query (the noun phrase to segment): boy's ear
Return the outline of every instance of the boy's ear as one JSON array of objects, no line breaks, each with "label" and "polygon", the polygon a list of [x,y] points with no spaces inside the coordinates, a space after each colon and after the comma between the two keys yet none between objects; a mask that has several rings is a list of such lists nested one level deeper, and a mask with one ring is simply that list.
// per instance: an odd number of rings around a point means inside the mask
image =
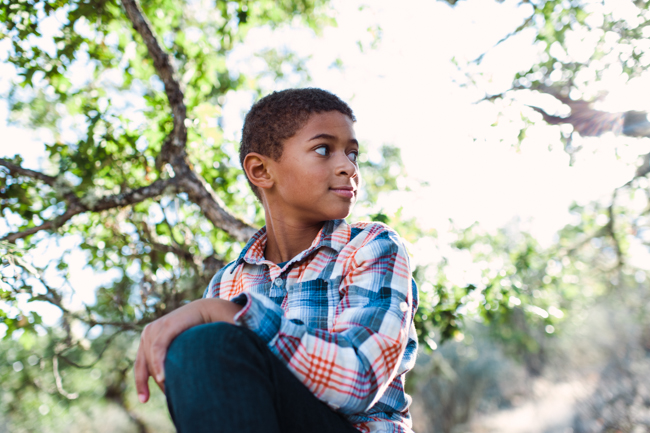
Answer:
[{"label": "boy's ear", "polygon": [[269,157],[255,152],[251,152],[246,155],[243,163],[243,167],[251,183],[259,188],[266,189],[273,187],[273,181],[269,171]]}]

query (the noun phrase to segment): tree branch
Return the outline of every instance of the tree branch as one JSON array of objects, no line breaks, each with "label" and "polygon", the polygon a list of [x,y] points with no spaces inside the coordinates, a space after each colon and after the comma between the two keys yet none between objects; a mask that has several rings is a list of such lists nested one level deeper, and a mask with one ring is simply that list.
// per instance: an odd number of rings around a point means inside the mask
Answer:
[{"label": "tree branch", "polygon": [[[96,325],[103,326],[108,326],[117,328],[118,332],[138,330],[154,319],[144,318],[135,322],[111,321],[97,320],[92,314],[90,310],[86,311],[87,315],[85,317],[76,312],[71,311],[63,305],[63,297],[59,290],[51,287],[45,281],[40,271],[33,275],[35,275],[46,290],[45,294],[32,295],[31,301],[41,301],[50,303],[60,309],[64,318],[69,318],[79,320],[85,323],[91,328]],[[56,354],[61,355],[67,348],[63,351]],[[74,292],[74,290],[68,281],[68,284]],[[68,335],[68,339],[71,339],[71,335]]]},{"label": "tree branch", "polygon": [[85,212],[83,208],[76,205],[73,205],[63,214],[38,226],[30,228],[21,232],[11,233],[0,239],[10,242],[14,242],[19,239],[24,238],[43,230],[50,230],[59,227],[75,215]]},{"label": "tree branch", "polygon": [[214,192],[205,181],[205,180],[191,171],[181,178],[180,183],[183,189],[188,195],[189,199],[198,205],[202,210],[205,215],[215,226],[220,228],[241,242],[245,242],[251,238],[255,233],[256,229],[237,218],[227,210],[225,204]]},{"label": "tree branch", "polygon": [[10,242],[14,242],[18,239],[24,238],[42,230],[50,230],[59,227],[70,219],[75,215],[89,211],[94,212],[98,212],[118,207],[121,207],[140,202],[148,198],[156,197],[168,192],[178,192],[178,181],[175,177],[170,179],[160,179],[147,186],[132,190],[122,193],[104,197],[98,199],[88,196],[83,197],[76,202],[70,204],[65,213],[36,227],[30,228],[21,232],[12,233],[0,239]]},{"label": "tree branch", "polygon": [[[154,63],[154,67],[158,75],[164,84],[166,94],[172,109],[173,115],[173,130],[171,134],[171,139],[165,143],[170,144],[175,151],[172,153],[180,152],[184,153],[187,137],[187,133],[185,125],[186,113],[186,107],[184,103],[184,96],[180,86],[179,82],[175,77],[175,72],[170,60],[170,56],[164,52],[152,30],[150,25],[139,5],[137,0],[122,0],[125,11],[134,28],[142,38]],[[165,153],[163,148],[161,154]]]},{"label": "tree branch", "polygon": [[[39,180],[56,189],[58,180],[64,180],[63,178],[50,176],[40,172],[24,168],[5,159],[0,159],[0,166],[3,166],[9,169],[9,174],[15,177],[18,176],[24,176]],[[79,206],[78,198],[72,190],[66,190],[63,195],[64,199],[71,205]],[[65,185],[65,182],[61,185]]]},{"label": "tree branch", "polygon": [[67,363],[77,368],[82,369],[86,369],[93,368],[102,358],[104,353],[116,337],[126,330],[123,329],[119,329],[108,337],[102,348],[94,361],[89,364],[79,364],[71,360],[64,355],[65,352],[75,346],[65,348],[64,350],[56,354],[56,355]]},{"label": "tree branch", "polygon": [[[185,250],[175,241],[176,246],[168,245],[164,244],[159,241],[146,222],[142,222],[142,228],[144,236],[142,236],[155,250],[166,253],[169,252],[184,260],[197,269],[200,264],[200,260],[190,252]],[[172,230],[172,228],[169,224],[170,234]],[[173,239],[173,233],[170,237]]]},{"label": "tree branch", "polygon": [[[169,221],[166,210],[165,205],[164,207],[159,199],[158,203],[162,210],[163,218],[163,220],[170,231],[170,238],[173,244],[176,246],[180,247],[181,243],[176,239],[174,232],[174,227]],[[183,243],[183,247],[185,245],[184,241]]]},{"label": "tree branch", "polygon": [[[476,59],[471,62],[477,64],[481,63],[485,55],[490,51],[495,48],[502,43],[519,33],[523,30],[531,25],[535,16],[535,12],[530,16],[519,26],[514,30],[506,35],[492,46],[489,50],[483,53],[476,58]],[[532,8],[535,8],[534,4]]]},{"label": "tree branch", "polygon": [[229,212],[221,199],[216,195],[205,181],[191,167],[187,160],[185,149],[187,138],[187,132],[184,124],[186,117],[186,108],[183,100],[184,96],[170,61],[169,55],[164,52],[136,0],[122,0],[126,13],[134,28],[143,39],[154,62],[154,66],[158,75],[165,85],[165,90],[173,112],[174,122],[173,131],[165,141],[156,164],[160,166],[167,162],[171,164],[182,188],[188,195],[192,201],[198,205],[213,224],[240,241],[245,242],[255,233],[256,229],[237,218]]},{"label": "tree branch", "polygon": [[635,174],[635,178],[642,177],[646,176],[646,175],[650,174],[650,153],[643,155],[642,160],[642,162],[638,167]]},{"label": "tree branch", "polygon": [[[157,197],[169,192],[186,192],[191,201],[197,204],[212,223],[240,241],[245,242],[255,233],[256,229],[242,221],[229,212],[221,199],[214,193],[205,180],[192,170],[185,159],[184,151],[183,156],[174,158],[174,163],[176,170],[176,176],[167,180],[160,179],[147,186],[114,195],[98,198],[92,196],[76,197],[74,193],[64,195],[70,205],[63,214],[38,226],[27,229],[23,231],[9,234],[0,239],[11,242],[31,235],[43,230],[52,230],[64,224],[74,216],[88,211],[97,212],[118,207],[122,207],[140,202],[148,198]],[[56,183],[57,178],[32,170],[24,168],[5,159],[0,159],[0,165],[9,169],[9,173],[13,175],[21,175],[40,180],[51,186]]]},{"label": "tree branch", "polygon": [[[122,193],[104,197],[100,199],[96,202],[87,206],[86,210],[96,212],[118,207],[122,207],[133,204],[138,203],[150,198],[158,197],[166,193],[175,193],[180,191],[178,179],[173,178],[167,179],[159,179],[147,186],[132,190]],[[84,203],[84,198],[80,200]]]},{"label": "tree branch", "polygon": [[8,168],[10,174],[15,177],[16,175],[28,177],[39,180],[51,186],[53,186],[56,181],[56,178],[30,169],[27,169],[15,164],[8,160],[0,157],[0,165]]},{"label": "tree branch", "polygon": [[143,421],[135,412],[131,410],[125,396],[126,388],[123,384],[125,383],[127,374],[131,369],[132,360],[130,361],[128,366],[119,370],[116,379],[106,388],[105,398],[114,402],[122,408],[130,419],[136,424],[139,433],[148,433],[149,431],[146,424]]},{"label": "tree branch", "polygon": [[55,378],[56,387],[59,393],[68,399],[73,400],[79,397],[79,393],[70,393],[66,391],[63,387],[62,380],[61,376],[59,372],[58,361],[58,355],[53,356],[53,371]]},{"label": "tree branch", "polygon": [[615,230],[615,215],[614,208],[617,198],[618,188],[613,191],[612,197],[612,201],[610,205],[607,210],[608,214],[608,222],[604,227],[612,240],[614,244],[617,260],[617,264],[616,268],[619,270],[623,268],[624,262],[623,253],[621,247],[620,242]]}]

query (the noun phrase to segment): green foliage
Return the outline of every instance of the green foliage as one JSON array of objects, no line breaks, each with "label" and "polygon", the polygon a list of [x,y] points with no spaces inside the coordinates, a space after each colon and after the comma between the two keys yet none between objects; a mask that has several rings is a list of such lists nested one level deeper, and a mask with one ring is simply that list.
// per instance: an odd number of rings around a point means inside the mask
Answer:
[{"label": "green foliage", "polygon": [[[536,35],[536,40],[543,49],[544,55],[541,62],[515,77],[515,83],[534,88],[544,85],[550,85],[549,76],[554,70],[558,70],[557,78],[551,78],[553,85],[562,85],[579,89],[589,82],[583,80],[584,75],[597,80],[603,72],[605,65],[617,63],[622,67],[622,71],[630,77],[638,75],[646,69],[648,58],[642,59],[645,45],[644,27],[642,23],[648,19],[648,4],[643,1],[628,5],[638,13],[635,18],[629,19],[630,14],[615,14],[612,10],[603,12],[597,5],[588,5],[581,1],[564,2],[556,0],[549,0],[542,2],[530,2],[533,13],[527,25],[534,26],[539,29]],[[567,38],[581,32],[590,32],[598,38],[596,49],[587,59],[576,59],[566,53],[571,52]],[[580,77],[579,73],[584,70],[590,71]]]},{"label": "green foliage", "polygon": [[[482,282],[464,294],[462,290],[455,292],[461,307],[468,304],[462,298],[475,292],[482,307],[474,313],[493,330],[495,337],[519,354],[543,351],[545,330],[561,330],[562,315],[579,315],[600,297],[635,289],[648,272],[634,257],[647,255],[648,211],[648,175],[638,172],[628,183],[612,191],[612,198],[571,207],[575,222],[560,230],[553,245],[541,248],[530,235],[511,228],[486,235],[477,227],[459,230],[456,247],[469,251],[473,261],[482,264]],[[522,3],[518,6],[527,14],[522,24],[496,44],[521,36],[525,29],[533,29],[534,41],[532,48],[540,54],[530,65],[515,73],[511,87],[496,95],[487,95],[486,101],[498,101],[499,117],[509,119],[520,131],[511,137],[513,146],[547,144],[551,147],[563,144],[574,164],[577,152],[591,153],[589,146],[614,146],[618,154],[637,144],[635,138],[582,141],[579,146],[572,144],[572,128],[557,129],[558,144],[538,136],[540,129],[531,128],[545,122],[538,113],[530,110],[528,98],[535,93],[556,97],[558,105],[575,110],[570,113],[578,119],[594,115],[586,110],[604,98],[608,90],[605,76],[620,73],[619,84],[644,74],[650,61],[647,55],[647,33],[650,11],[648,2],[627,2],[625,12],[613,3],[574,1],[543,0]],[[469,83],[480,86],[481,64],[490,51],[477,59],[457,67],[468,70]]]},{"label": "green foliage", "polygon": [[[145,324],[188,301],[200,297],[214,271],[239,253],[243,245],[211,223],[185,193],[95,213],[82,213],[68,222],[11,243],[0,243],[0,291],[5,338],[0,350],[11,351],[0,369],[3,379],[2,414],[17,431],[57,431],[75,423],[79,411],[92,418],[99,406],[121,408],[128,423],[152,429],[161,423],[148,417],[146,408],[134,411],[130,375],[138,333]],[[0,200],[4,234],[32,229],[63,214],[72,201],[90,207],[106,196],[123,193],[175,175],[157,159],[173,124],[172,110],[145,44],[130,23],[120,2],[112,0],[34,1],[4,0],[0,2],[0,38],[11,42],[7,61],[14,67],[15,77],[5,98],[9,105],[12,121],[19,126],[51,130],[51,139],[46,144],[45,181],[0,167]],[[201,1],[144,1],[140,5],[163,49],[169,53],[184,95],[188,132],[186,150],[190,165],[232,212],[260,224],[263,216],[238,167],[235,143],[224,139],[221,128],[223,106],[230,91],[260,93],[258,78],[229,70],[225,59],[244,39],[249,29],[264,26],[275,28],[289,23],[304,25],[316,31],[334,21],[323,12],[327,1],[313,0],[207,2]],[[300,59],[290,52],[269,51],[260,54],[273,78],[282,82],[288,65],[293,74],[307,78]],[[39,315],[29,309],[32,302],[50,304],[61,313],[60,326],[44,325]],[[80,258],[95,271],[99,281],[89,281],[86,288],[71,285]],[[75,292],[94,289],[92,299],[80,307],[70,304]],[[18,155],[8,161],[20,167],[23,162]]]},{"label": "green foliage", "polygon": [[[241,252],[242,244],[212,223],[184,192],[96,213],[88,212],[14,243],[0,242],[0,316],[6,330],[1,346],[2,414],[16,431],[59,431],[77,422],[80,415],[96,419],[98,409],[120,408],[127,423],[161,432],[170,427],[134,405],[130,373],[139,332],[146,323],[201,295],[214,271]],[[146,47],[116,0],[0,0],[0,38],[11,42],[8,60],[17,74],[6,96],[13,121],[20,126],[50,130],[43,169],[48,182],[0,168],[0,202],[4,233],[31,230],[63,214],[72,199],[89,206],[107,196],[126,192],[176,175],[159,157],[173,126],[174,116]],[[426,237],[435,244],[437,256],[415,268],[414,275],[420,289],[420,307],[415,318],[419,339],[432,351],[448,340],[462,341],[474,322],[484,324],[491,337],[536,375],[542,370],[547,340],[561,331],[564,317],[580,311],[601,295],[641,288],[650,275],[627,259],[635,248],[648,248],[648,179],[640,177],[618,191],[613,203],[593,203],[572,208],[577,221],[563,228],[552,245],[543,246],[515,224],[489,233],[477,225],[450,228],[451,244],[438,238],[438,231],[422,229],[416,220],[382,206],[382,198],[407,192],[418,183],[408,178],[397,147],[386,145],[378,149],[364,149],[359,159],[363,180],[361,199],[351,219],[370,219],[391,225],[413,246]],[[177,73],[187,111],[187,158],[193,169],[233,213],[261,226],[264,217],[237,164],[236,144],[222,135],[223,110],[230,92],[243,91],[260,96],[263,76],[282,82],[303,83],[310,81],[304,60],[287,50],[269,49],[256,55],[268,65],[262,76],[245,76],[228,68],[227,57],[254,27],[302,23],[316,31],[333,22],[322,10],[327,1],[307,0],[209,2],[205,0],[143,0],[141,6]],[[513,77],[513,90],[552,86],[589,96],[589,87],[607,67],[617,64],[631,78],[649,63],[643,53],[648,4],[635,3],[643,26],[606,14],[598,27],[592,18],[599,14],[579,1],[528,1],[532,16],[514,33],[534,27],[540,62]],[[583,29],[599,35],[598,50],[584,63],[566,56],[569,33]],[[44,325],[40,315],[28,309],[34,303],[47,303],[62,314],[58,326]],[[82,260],[94,271],[97,279],[80,288],[70,283]],[[92,299],[81,305],[71,305],[74,292],[92,290]],[[522,113],[519,140],[525,140],[533,121]],[[375,38],[366,49],[372,49],[381,38],[381,27],[369,29]],[[462,280],[455,275],[460,267],[472,275]],[[641,309],[636,310],[639,320],[648,320]],[[20,155],[8,161],[21,166]]]},{"label": "green foliage", "polygon": [[[28,295],[32,293],[32,288],[27,277],[37,272],[23,257],[23,252],[14,245],[4,241],[0,241],[0,265],[3,268],[12,268],[15,272],[4,272],[0,273],[0,302],[6,305],[15,305],[17,302],[17,297],[23,294]],[[13,312],[8,312],[4,310],[0,310],[0,317],[7,328],[5,340],[18,330],[22,333],[19,339],[24,346],[28,346],[32,344],[33,335],[36,333],[36,326],[42,323],[41,317],[36,313],[32,311],[26,313],[15,308]]]}]

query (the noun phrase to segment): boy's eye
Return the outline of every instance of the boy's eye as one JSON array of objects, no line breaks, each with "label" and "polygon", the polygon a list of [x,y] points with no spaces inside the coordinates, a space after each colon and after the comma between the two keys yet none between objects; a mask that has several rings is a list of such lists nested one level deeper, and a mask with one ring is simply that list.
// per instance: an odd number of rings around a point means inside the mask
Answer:
[{"label": "boy's eye", "polygon": [[354,151],[348,154],[348,158],[354,163],[356,163],[358,158],[358,152]]},{"label": "boy's eye", "polygon": [[325,146],[321,146],[315,149],[315,150],[319,155],[326,156],[328,153],[328,148]]}]

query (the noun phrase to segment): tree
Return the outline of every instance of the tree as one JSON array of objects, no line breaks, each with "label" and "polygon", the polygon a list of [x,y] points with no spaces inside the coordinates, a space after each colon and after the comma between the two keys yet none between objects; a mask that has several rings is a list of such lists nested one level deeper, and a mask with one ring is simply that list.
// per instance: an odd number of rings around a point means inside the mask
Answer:
[{"label": "tree", "polygon": [[[533,30],[533,49],[539,54],[528,69],[515,72],[510,87],[497,94],[486,94],[484,88],[486,71],[480,66],[491,54],[491,50],[463,64],[457,60],[467,79],[463,84],[485,94],[478,104],[497,104],[505,109],[514,108],[509,115],[503,109],[500,114],[506,121],[517,122],[520,130],[512,146],[527,146],[539,132],[531,126],[548,125],[571,158],[572,165],[578,152],[606,144],[615,146],[617,153],[634,143],[648,138],[650,129],[647,112],[635,106],[612,112],[599,108],[609,95],[609,86],[649,79],[646,69],[650,59],[645,50],[650,16],[649,4],[642,2],[625,2],[624,6],[597,2],[543,0],[539,1],[521,1],[518,6],[529,14],[520,25],[497,42],[493,50],[500,48],[506,41],[519,37],[528,30]],[[650,153],[641,152],[636,162],[636,168],[628,181],[612,191],[611,200],[572,208],[585,222],[562,231],[556,249],[550,256],[578,256],[580,249],[588,247],[591,239],[603,239],[597,254],[613,254],[616,259],[611,271],[617,273],[624,271],[628,274],[637,271],[627,263],[628,250],[631,244],[648,245],[642,234],[648,228],[644,218],[650,208],[641,204],[633,211],[629,200],[643,201],[642,197],[647,195]],[[452,7],[459,5],[457,1],[447,1]],[[620,274],[616,281],[624,281]],[[547,143],[552,148],[556,143]],[[575,244],[571,245],[569,236]]]},{"label": "tree", "polygon": [[[83,412],[102,422],[102,413],[118,406],[126,415],[124,428],[161,431],[170,428],[156,416],[164,404],[160,398],[153,408],[136,408],[128,380],[138,333],[146,323],[199,296],[216,269],[235,257],[262,217],[237,164],[234,139],[221,132],[222,110],[233,90],[262,95],[258,77],[241,74],[226,61],[251,28],[299,21],[316,30],[333,21],[324,10],[325,0],[207,2],[202,0],[158,1],[75,0],[67,3],[51,0],[0,0],[1,33],[10,45],[8,60],[18,73],[7,96],[14,122],[24,126],[50,130],[43,168],[27,167],[19,157],[0,160],[0,201],[5,224],[1,243],[3,322],[8,329],[0,350],[9,362],[0,367],[4,412],[16,430],[58,430],[57,421],[80,424]],[[647,173],[640,166],[635,178],[612,194],[616,200],[573,207],[578,221],[559,232],[557,243],[548,249],[515,226],[487,234],[478,226],[453,228],[456,240],[451,247],[438,241],[440,261],[414,270],[420,287],[420,308],[415,319],[421,343],[432,349],[445,340],[461,340],[469,318],[485,323],[493,336],[534,375],[542,373],[549,339],[565,314],[591,302],[593,297],[580,291],[586,283],[596,296],[641,286],[641,271],[628,261],[630,244],[647,243],[647,210],[640,211],[629,203],[647,190]],[[497,46],[533,28],[540,61],[514,76],[511,87],[496,95],[487,93],[481,103],[514,106],[523,127],[513,146],[526,146],[535,129],[529,126],[548,121],[569,154],[576,155],[578,136],[588,130],[577,125],[575,113],[598,114],[599,70],[617,65],[630,76],[643,73],[643,34],[648,6],[636,5],[640,22],[603,11],[589,2],[522,1],[531,14]],[[398,188],[397,177],[405,174],[396,148],[385,146],[379,161],[363,161],[368,205],[357,212],[391,224],[409,240],[436,234],[421,230],[414,221],[387,214],[373,203],[380,193]],[[78,268],[79,252],[102,280],[91,299],[80,305],[71,304],[73,290],[69,270]],[[469,253],[480,269],[480,278],[472,284],[456,284],[446,275],[451,262],[448,250]],[[258,54],[268,65],[267,73],[282,82],[286,64],[302,75],[301,60],[290,53],[270,50]],[[586,61],[569,58],[571,33],[583,29],[595,31],[597,50]],[[26,311],[26,301],[51,303],[61,312],[60,326],[44,326],[40,315]],[[491,52],[459,66],[468,78],[466,84],[484,94],[481,63]],[[570,110],[561,114],[527,99],[531,93],[550,95]],[[617,119],[640,117],[636,108],[627,108]],[[573,131],[555,124],[573,124]]]},{"label": "tree", "polygon": [[[210,278],[224,263],[234,259],[264,217],[238,165],[234,139],[224,137],[221,127],[222,109],[232,91],[246,91],[256,96],[265,92],[255,78],[228,68],[227,59],[252,27],[276,27],[299,21],[316,31],[330,22],[324,1],[248,2],[218,2],[216,8],[205,2],[185,1],[100,1],[0,3],[5,41],[11,41],[9,60],[17,73],[7,96],[13,121],[22,126],[50,130],[43,169],[25,166],[20,156],[0,160],[0,201],[6,224],[0,244],[3,270],[0,289],[5,306],[0,312],[7,332],[0,349],[9,362],[0,368],[3,382],[4,415],[16,431],[69,429],[72,423],[82,430],[98,429],[109,412],[120,407],[122,421],[111,422],[112,428],[164,431],[170,429],[169,421],[158,416],[165,411],[161,394],[147,408],[136,407],[129,377],[140,330],[149,322],[191,300],[200,297]],[[367,184],[362,193],[369,205],[358,209],[359,214],[400,226],[400,233],[412,239],[423,234],[412,221],[388,215],[372,204],[382,191],[397,189],[396,178],[404,174],[398,149],[387,145],[380,150],[378,160],[361,160]],[[282,83],[286,64],[298,75],[303,74],[301,60],[291,53],[268,50],[257,54],[268,64],[266,72]],[[80,261],[87,263],[101,280],[90,299],[80,304],[73,295],[89,288],[74,286],[72,273],[81,271]],[[47,303],[59,309],[60,324],[45,323],[28,303]]]},{"label": "tree", "polygon": [[[461,229],[457,247],[470,252],[475,262],[483,268],[483,281],[473,298],[487,307],[474,309],[495,340],[524,363],[529,373],[539,374],[552,362],[561,363],[560,376],[570,369],[578,376],[584,361],[594,362],[584,354],[602,350],[609,359],[594,394],[584,402],[574,421],[575,431],[623,431],[648,425],[644,418],[647,411],[639,406],[647,381],[647,336],[649,332],[647,283],[649,274],[647,265],[650,200],[647,108],[629,105],[608,111],[604,102],[625,84],[648,82],[647,36],[650,13],[646,2],[541,1],[521,1],[518,6],[528,14],[520,25],[497,42],[494,49],[474,59],[454,61],[465,78],[462,84],[481,96],[476,103],[496,106],[499,114],[493,126],[516,125],[519,135],[499,137],[519,148],[532,145],[563,146],[573,165],[581,164],[581,155],[613,148],[617,157],[631,159],[630,177],[601,200],[576,203],[570,208],[575,219],[557,233],[557,241],[545,249],[514,224],[495,233],[487,233],[478,226]],[[533,36],[530,50],[539,54],[531,64],[513,74],[510,85],[496,92],[485,90],[494,71],[482,66],[494,51],[505,50],[506,41]],[[605,309],[603,328],[616,335],[614,341],[593,338],[587,313]],[[467,391],[465,384],[435,377],[447,387],[469,395],[470,404],[477,406],[484,390]],[[544,336],[555,331],[571,333],[567,348]],[[447,429],[467,420],[468,415],[450,411],[454,421]],[[453,8],[464,2],[447,0]],[[514,299],[501,292],[503,285]],[[503,306],[513,299],[516,306]]]},{"label": "tree", "polygon": [[[118,403],[141,432],[156,424],[133,411],[125,380],[133,362],[133,341],[144,325],[187,301],[200,297],[210,277],[225,261],[233,258],[260,224],[260,210],[236,165],[233,143],[224,139],[216,123],[228,92],[243,89],[261,93],[253,78],[229,70],[226,59],[253,26],[277,27],[296,19],[315,30],[329,22],[322,0],[235,2],[145,1],[140,4],[136,0],[0,1],[0,16],[3,38],[11,43],[8,60],[18,73],[7,96],[14,121],[24,126],[49,129],[53,139],[46,145],[47,161],[42,172],[24,167],[20,156],[0,160],[0,199],[6,224],[0,246],[3,265],[0,292],[7,308],[0,311],[7,330],[2,349],[10,364],[2,368],[6,414],[16,429],[40,430],[54,427],[57,418],[70,420],[79,408],[90,410],[92,399]],[[94,270],[114,273],[95,292],[95,301],[80,308],[70,305],[71,288],[68,277],[73,251],[81,247]],[[40,315],[24,311],[24,301],[46,301],[60,310],[61,327],[43,327]],[[76,240],[42,262],[33,253],[64,238]],[[268,52],[259,54],[279,64],[287,62],[283,54]],[[40,411],[43,417],[36,419],[30,414]],[[250,223],[235,215],[248,215]],[[21,335],[17,343],[9,338]]]}]

